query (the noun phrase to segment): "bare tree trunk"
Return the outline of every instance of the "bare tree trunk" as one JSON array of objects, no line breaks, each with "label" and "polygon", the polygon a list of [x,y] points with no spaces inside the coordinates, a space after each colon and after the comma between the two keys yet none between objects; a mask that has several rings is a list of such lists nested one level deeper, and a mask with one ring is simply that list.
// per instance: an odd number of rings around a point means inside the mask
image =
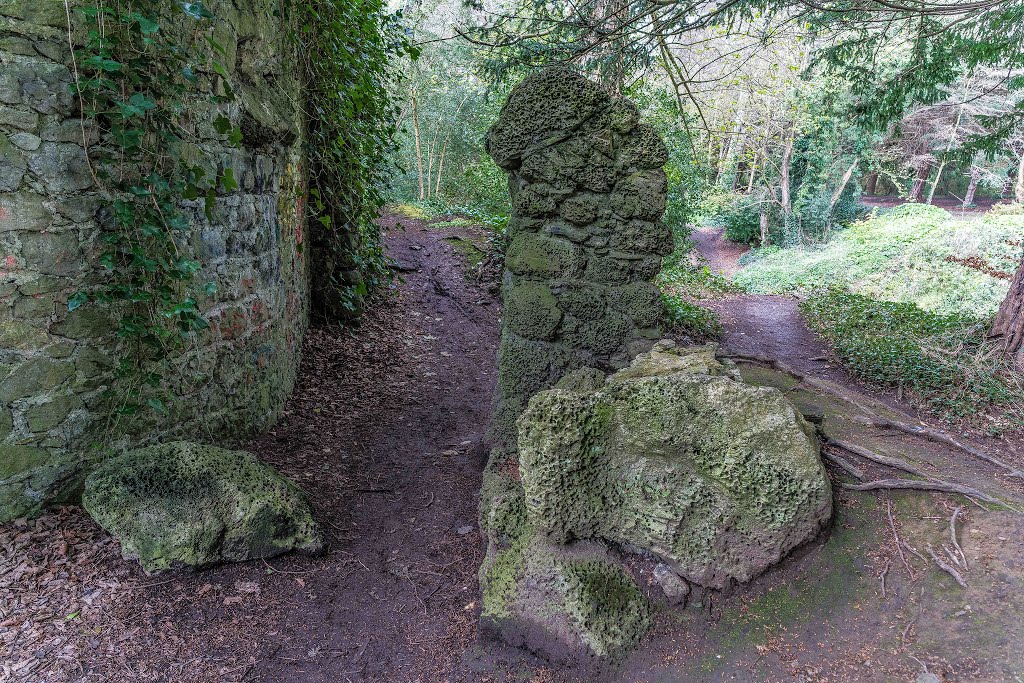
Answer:
[{"label": "bare tree trunk", "polygon": [[759,152],[755,152],[755,154],[751,164],[750,172],[747,184],[746,193],[750,194],[752,191],[756,175],[757,168],[759,156]]},{"label": "bare tree trunk", "polygon": [[417,167],[419,187],[419,198],[421,201],[425,199],[425,195],[423,169],[423,161],[420,137],[416,96],[415,90],[413,90],[412,101],[414,135],[417,158]]},{"label": "bare tree trunk", "polygon": [[436,144],[441,125],[440,121],[436,121],[435,127],[430,147],[428,151],[427,164],[426,187],[426,194],[428,199],[430,198],[433,185],[432,180],[433,165],[435,157],[436,148]]},{"label": "bare tree trunk", "polygon": [[876,193],[879,176],[879,172],[874,172],[868,175],[866,184],[865,189],[866,194],[871,195],[875,195]]},{"label": "bare tree trunk", "polygon": [[972,167],[969,178],[970,178],[969,182],[963,202],[965,208],[973,205],[976,190],[979,183],[980,175],[976,167]]},{"label": "bare tree trunk", "polygon": [[768,246],[769,238],[769,223],[768,216],[763,206],[762,205],[759,216],[760,238],[760,246],[763,248]]},{"label": "bare tree trunk", "polygon": [[927,200],[927,204],[931,205],[933,202],[935,192],[941,178],[946,162],[944,159],[939,165],[936,176],[930,188]]},{"label": "bare tree trunk", "polygon": [[1024,154],[1022,152],[1018,167],[1017,178],[1014,191],[1014,197],[1016,202],[1020,203],[1024,203]]},{"label": "bare tree trunk", "polygon": [[829,215],[831,215],[835,208],[845,189],[852,177],[858,165],[858,160],[855,159],[851,165],[848,168],[842,177],[839,185],[831,198],[829,206]]},{"label": "bare tree trunk", "polygon": [[790,135],[787,140],[786,144],[780,165],[780,189],[782,210],[787,222],[792,213],[791,186],[791,169],[790,169],[794,144],[794,135]]},{"label": "bare tree trunk", "polygon": [[436,184],[434,192],[435,196],[439,193],[442,177],[444,163],[447,146],[449,139],[450,138],[446,137],[442,146],[442,149],[440,154],[436,180]]},{"label": "bare tree trunk", "polygon": [[917,170],[914,182],[911,191],[909,199],[910,202],[920,202],[923,197],[923,192],[929,173],[929,166],[923,166]]},{"label": "bare tree trunk", "polygon": [[1004,353],[1014,358],[1017,367],[1024,368],[1024,255],[1017,271],[1009,291],[1000,308],[995,318],[989,337],[998,340],[1000,347]]}]

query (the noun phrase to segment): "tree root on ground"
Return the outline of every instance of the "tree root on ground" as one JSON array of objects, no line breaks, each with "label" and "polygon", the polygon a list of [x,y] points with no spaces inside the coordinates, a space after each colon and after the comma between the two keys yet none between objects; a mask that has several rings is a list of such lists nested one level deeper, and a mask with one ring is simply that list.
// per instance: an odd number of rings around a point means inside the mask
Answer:
[{"label": "tree root on ground", "polygon": [[858,423],[881,428],[890,428],[910,434],[920,436],[932,441],[948,445],[963,451],[977,458],[1003,469],[1009,472],[1009,476],[1024,480],[1024,472],[1001,460],[967,444],[962,443],[946,433],[938,430],[879,417],[873,418],[855,418]]}]

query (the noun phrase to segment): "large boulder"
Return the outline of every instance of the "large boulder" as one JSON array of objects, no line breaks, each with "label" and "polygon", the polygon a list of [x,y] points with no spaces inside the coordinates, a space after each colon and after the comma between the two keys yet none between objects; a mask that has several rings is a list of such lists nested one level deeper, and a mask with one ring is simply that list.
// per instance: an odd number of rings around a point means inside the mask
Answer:
[{"label": "large boulder", "polygon": [[614,550],[597,541],[579,541],[565,545],[552,542],[543,536],[527,518],[522,486],[506,474],[490,469],[486,475],[482,525],[488,536],[487,552],[480,573],[482,591],[481,632],[517,647],[523,647],[552,661],[600,667],[620,659],[632,650],[649,628],[653,615],[653,606],[629,573],[622,567]]},{"label": "large boulder", "polygon": [[316,553],[324,548],[322,533],[314,518],[306,495],[296,485],[248,453],[187,442],[176,442],[133,450],[104,463],[86,479],[82,505],[101,526],[120,540],[123,554],[127,559],[137,559],[148,573],[178,566],[200,567],[274,556],[292,550]]},{"label": "large boulder", "polygon": [[554,389],[534,395],[519,422],[519,463],[528,521],[549,541],[562,544],[577,540],[603,540],[650,551],[690,582],[716,589],[753,578],[784,557],[793,548],[813,538],[832,515],[832,497],[815,432],[788,400],[775,388],[750,386],[740,381],[734,367],[715,358],[713,346],[679,351],[666,344],[638,357],[631,367],[614,374],[599,388]]}]

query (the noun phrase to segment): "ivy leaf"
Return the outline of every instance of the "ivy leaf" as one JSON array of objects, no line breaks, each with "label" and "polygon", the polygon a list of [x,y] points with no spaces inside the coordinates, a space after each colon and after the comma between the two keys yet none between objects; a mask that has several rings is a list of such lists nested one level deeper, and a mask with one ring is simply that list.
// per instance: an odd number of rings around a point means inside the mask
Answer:
[{"label": "ivy leaf", "polygon": [[207,43],[217,52],[223,56],[227,55],[226,49],[217,41],[211,37],[206,37]]},{"label": "ivy leaf", "polygon": [[227,134],[232,129],[231,123],[227,116],[221,114],[214,120],[213,125],[216,132],[221,135]]},{"label": "ivy leaf", "polygon": [[83,61],[83,65],[87,67],[106,72],[119,72],[124,65],[120,62],[100,55],[94,55]]},{"label": "ivy leaf", "polygon": [[193,69],[191,65],[187,65],[182,68],[182,74],[185,79],[194,85],[198,82],[198,78]]},{"label": "ivy leaf", "polygon": [[80,291],[68,298],[67,307],[69,312],[73,312],[88,301],[88,295],[84,292]]},{"label": "ivy leaf", "polygon": [[204,287],[204,293],[208,296],[212,296],[216,294],[218,290],[217,286],[215,282],[208,282]]},{"label": "ivy leaf", "polygon": [[240,187],[234,177],[232,168],[229,167],[225,169],[220,181],[221,188],[226,192],[230,192]]},{"label": "ivy leaf", "polygon": [[211,19],[215,16],[205,6],[203,2],[182,2],[181,7],[186,14],[196,20],[207,19]]},{"label": "ivy leaf", "polygon": [[235,147],[239,147],[243,139],[243,135],[240,126],[235,126],[232,130],[228,138],[229,143]]}]

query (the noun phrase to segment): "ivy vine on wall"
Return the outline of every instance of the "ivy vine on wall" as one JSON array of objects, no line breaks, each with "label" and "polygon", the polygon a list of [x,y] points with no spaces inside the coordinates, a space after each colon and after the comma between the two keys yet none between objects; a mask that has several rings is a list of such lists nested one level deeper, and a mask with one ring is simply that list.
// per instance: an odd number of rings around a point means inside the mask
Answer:
[{"label": "ivy vine on wall", "polygon": [[397,56],[417,57],[419,51],[408,40],[401,23],[401,12],[390,13],[384,0],[289,0],[288,11],[292,33],[304,62],[310,188],[313,311],[319,318],[329,320],[350,319],[359,314],[368,293],[388,280],[390,274],[375,219],[383,203],[396,137],[397,106],[393,97],[402,76],[394,66]]},{"label": "ivy vine on wall", "polygon": [[[226,51],[209,34],[214,16],[202,2],[166,2],[162,0],[107,0],[78,9],[88,31],[83,47],[75,51],[75,90],[82,106],[83,130],[94,129],[96,141],[89,150],[92,172],[102,198],[100,263],[110,272],[98,285],[72,295],[67,306],[72,311],[88,302],[107,304],[116,317],[115,335],[123,341],[115,414],[133,414],[145,405],[159,413],[166,413],[164,384],[170,357],[196,332],[209,326],[198,307],[201,293],[214,294],[214,284],[198,282],[200,264],[194,256],[189,202],[201,205],[209,218],[218,191],[229,192],[237,187],[231,167],[219,166],[199,145],[204,136],[216,135],[238,147],[242,134],[222,110],[234,99],[226,68],[218,59]],[[198,110],[187,105],[206,97],[214,106]]]}]

